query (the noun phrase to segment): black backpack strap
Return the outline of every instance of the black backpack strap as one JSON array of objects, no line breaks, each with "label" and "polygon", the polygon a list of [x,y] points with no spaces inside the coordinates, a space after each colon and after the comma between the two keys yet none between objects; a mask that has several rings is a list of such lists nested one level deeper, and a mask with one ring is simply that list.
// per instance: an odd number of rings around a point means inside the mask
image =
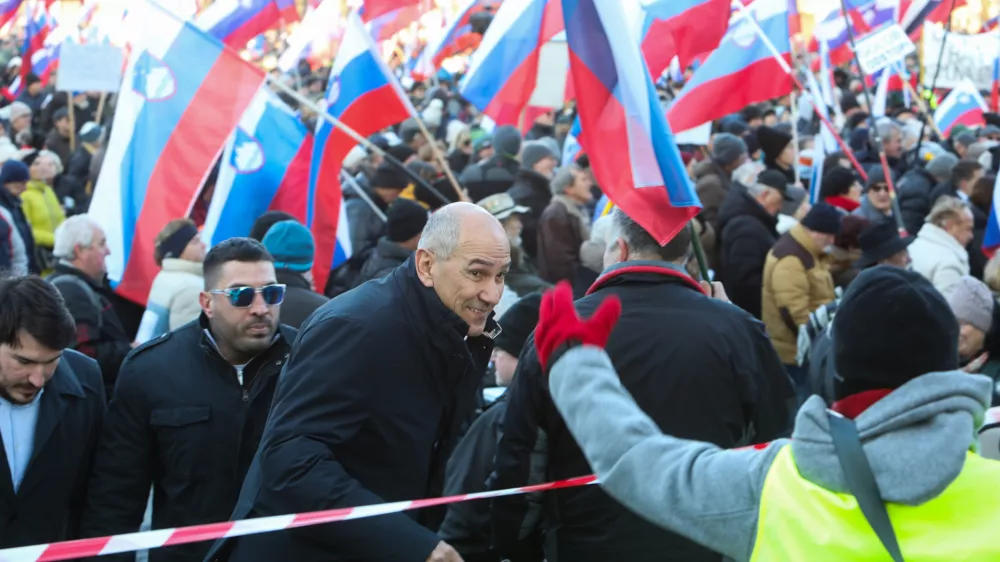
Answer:
[{"label": "black backpack strap", "polygon": [[903,557],[883,500],[867,458],[863,450],[859,434],[853,421],[833,412],[828,411],[830,432],[839,462],[844,472],[848,487],[856,499],[865,518],[892,558],[894,562],[903,562]]}]

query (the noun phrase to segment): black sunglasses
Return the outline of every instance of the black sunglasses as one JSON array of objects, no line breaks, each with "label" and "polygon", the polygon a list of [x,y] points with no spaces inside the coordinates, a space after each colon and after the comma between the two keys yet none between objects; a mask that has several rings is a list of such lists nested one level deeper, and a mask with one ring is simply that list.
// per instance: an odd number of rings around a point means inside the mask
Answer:
[{"label": "black sunglasses", "polygon": [[281,304],[285,295],[286,284],[272,284],[260,288],[248,287],[239,287],[227,289],[207,291],[208,293],[218,295],[225,295],[228,299],[230,305],[236,308],[247,308],[252,306],[256,293],[261,295],[266,305],[273,306]]},{"label": "black sunglasses", "polygon": [[888,191],[888,185],[886,184],[875,184],[870,187],[869,188],[870,191],[879,192],[884,191]]}]

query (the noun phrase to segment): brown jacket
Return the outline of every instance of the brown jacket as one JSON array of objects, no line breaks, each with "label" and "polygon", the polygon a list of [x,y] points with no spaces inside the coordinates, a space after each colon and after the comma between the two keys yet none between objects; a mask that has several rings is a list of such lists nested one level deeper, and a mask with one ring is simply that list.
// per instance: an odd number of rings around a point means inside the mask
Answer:
[{"label": "brown jacket", "polygon": [[702,205],[702,209],[697,218],[696,225],[699,237],[711,269],[718,270],[716,245],[717,239],[715,228],[718,212],[732,185],[731,177],[720,166],[710,160],[697,164],[693,170],[697,194]]},{"label": "brown jacket", "polygon": [[768,254],[765,262],[762,289],[762,317],[775,348],[784,364],[791,365],[796,364],[798,328],[808,320],[809,314],[835,298],[834,285],[827,260],[803,227],[797,224],[781,237]]},{"label": "brown jacket", "polygon": [[547,281],[554,283],[564,279],[568,280],[573,279],[576,269],[580,264],[580,250],[582,243],[590,238],[589,222],[580,205],[565,195],[556,195],[542,213],[538,223],[537,236],[537,263],[540,276]]}]

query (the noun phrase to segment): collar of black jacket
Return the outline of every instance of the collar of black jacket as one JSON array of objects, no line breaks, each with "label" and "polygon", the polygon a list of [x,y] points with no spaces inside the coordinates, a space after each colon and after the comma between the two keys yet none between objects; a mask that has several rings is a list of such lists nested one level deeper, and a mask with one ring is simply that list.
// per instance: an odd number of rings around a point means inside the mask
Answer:
[{"label": "collar of black jacket", "polygon": [[623,282],[649,279],[661,283],[664,279],[675,279],[704,294],[706,293],[697,282],[689,276],[681,266],[666,261],[646,260],[625,261],[608,267],[594,283],[587,292],[587,296],[607,286]]},{"label": "collar of black jacket", "polygon": [[284,284],[288,287],[302,288],[312,290],[310,283],[302,273],[286,269],[276,269],[276,279],[278,283]]},{"label": "collar of black jacket", "polygon": [[[420,280],[416,273],[415,254],[409,257],[403,265],[395,270],[393,274],[402,277],[403,284],[416,294],[419,298],[411,299],[406,299],[405,303],[418,305],[419,309],[426,317],[432,327],[436,328],[439,333],[447,335],[457,335],[464,339],[468,334],[469,325],[458,315],[442,303],[440,298],[432,287],[426,287]],[[501,328],[495,319],[495,311],[489,315],[485,328],[484,336],[492,338],[499,334]]]},{"label": "collar of black jacket", "polygon": [[103,288],[103,283],[97,281],[76,267],[63,260],[59,260],[56,264],[50,277],[54,277],[60,275],[73,275],[83,280],[96,291],[100,292]]},{"label": "collar of black jacket", "polygon": [[[219,351],[213,335],[211,337],[211,326],[208,318],[203,311],[199,316],[196,326],[189,324],[183,327],[177,329],[181,330],[189,328],[198,330],[200,333],[200,343],[203,349],[216,354],[224,359]],[[277,329],[269,347],[251,360],[251,363],[276,348],[276,346],[282,345],[289,348],[296,335],[295,329],[280,323]]]},{"label": "collar of black jacket", "polygon": [[[46,391],[50,393],[66,394],[82,398],[85,397],[85,393],[78,377],[73,371],[69,361],[60,361],[53,376],[45,386]],[[65,349],[64,354],[69,353],[76,353]]]}]

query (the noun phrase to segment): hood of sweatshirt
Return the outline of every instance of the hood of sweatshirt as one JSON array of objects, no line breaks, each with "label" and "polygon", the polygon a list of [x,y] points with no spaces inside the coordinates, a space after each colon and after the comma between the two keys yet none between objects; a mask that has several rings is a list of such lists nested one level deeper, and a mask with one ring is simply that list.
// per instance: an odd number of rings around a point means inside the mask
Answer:
[{"label": "hood of sweatshirt", "polygon": [[[911,380],[871,406],[855,419],[865,452],[884,500],[907,505],[919,505],[939,495],[962,471],[967,451],[975,447],[977,431],[990,404],[993,384],[988,377],[953,371],[926,374]],[[802,407],[797,416],[791,444],[800,475],[812,482],[837,493],[848,493],[848,487],[830,436],[826,403],[818,396],[812,396]]]}]

